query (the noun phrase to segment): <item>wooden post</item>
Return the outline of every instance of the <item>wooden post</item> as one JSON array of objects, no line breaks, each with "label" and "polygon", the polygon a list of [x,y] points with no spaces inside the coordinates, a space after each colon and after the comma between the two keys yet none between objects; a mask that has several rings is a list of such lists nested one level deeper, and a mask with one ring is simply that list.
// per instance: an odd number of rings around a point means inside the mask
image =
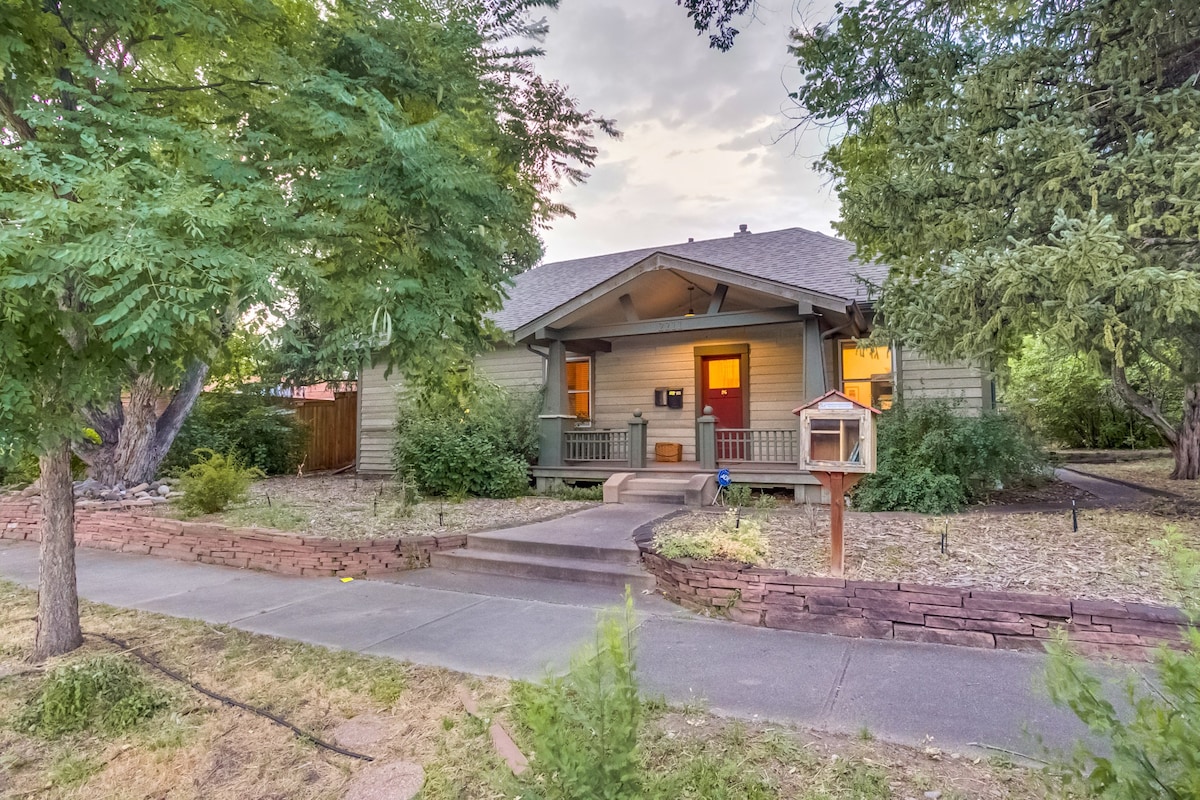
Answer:
[{"label": "wooden post", "polygon": [[634,411],[634,416],[629,422],[629,461],[631,469],[643,469],[646,465],[647,439],[646,440],[647,422],[643,417],[641,409]]},{"label": "wooden post", "polygon": [[852,473],[817,471],[811,472],[830,493],[831,556],[830,569],[832,575],[839,577],[844,576],[844,555],[843,522],[845,494],[864,476],[860,473]]}]

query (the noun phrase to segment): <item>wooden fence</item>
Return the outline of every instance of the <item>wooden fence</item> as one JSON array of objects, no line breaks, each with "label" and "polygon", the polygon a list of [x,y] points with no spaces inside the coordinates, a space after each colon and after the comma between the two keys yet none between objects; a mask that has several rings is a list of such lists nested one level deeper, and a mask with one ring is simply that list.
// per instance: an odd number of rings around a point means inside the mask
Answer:
[{"label": "wooden fence", "polygon": [[306,455],[303,464],[303,470],[307,472],[321,470],[338,469],[353,464],[356,456],[357,420],[357,392],[336,392],[334,400],[291,400],[297,418],[310,427],[310,436]]}]

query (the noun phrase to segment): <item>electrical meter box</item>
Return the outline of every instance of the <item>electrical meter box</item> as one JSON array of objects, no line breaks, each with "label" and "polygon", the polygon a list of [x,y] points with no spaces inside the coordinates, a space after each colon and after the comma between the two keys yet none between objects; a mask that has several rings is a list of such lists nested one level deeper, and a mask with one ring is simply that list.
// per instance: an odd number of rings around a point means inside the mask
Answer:
[{"label": "electrical meter box", "polygon": [[858,402],[837,391],[832,391],[792,411],[800,417],[800,430],[802,457],[801,466],[810,471],[854,473],[873,473],[876,469],[876,418],[880,412],[876,409]]}]

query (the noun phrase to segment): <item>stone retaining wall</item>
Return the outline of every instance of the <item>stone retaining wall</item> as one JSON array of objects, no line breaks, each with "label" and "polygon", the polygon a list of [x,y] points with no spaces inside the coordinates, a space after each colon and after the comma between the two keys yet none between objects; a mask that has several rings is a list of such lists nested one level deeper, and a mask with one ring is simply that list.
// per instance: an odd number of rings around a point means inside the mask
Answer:
[{"label": "stone retaining wall", "polygon": [[780,569],[750,567],[740,564],[668,559],[643,546],[643,560],[664,596],[692,610],[723,614],[737,622],[755,626],[857,637],[880,638],[1014,650],[1041,650],[1057,629],[1066,631],[1075,648],[1086,653],[1116,655],[1124,658],[1149,659],[1158,645],[1182,646],[1185,618],[1180,609],[1135,603],[1069,599],[1051,596],[887,582],[852,581],[833,578],[797,576]]},{"label": "stone retaining wall", "polygon": [[[466,546],[466,535],[450,535],[361,540],[344,540],[286,534],[258,528],[235,528],[213,524],[182,521],[150,515],[136,510],[76,508],[76,540],[79,545],[100,549],[163,556],[180,560],[255,569],[291,575],[364,577],[427,566],[432,552]],[[40,541],[40,504],[23,500],[0,504],[0,539]]]}]

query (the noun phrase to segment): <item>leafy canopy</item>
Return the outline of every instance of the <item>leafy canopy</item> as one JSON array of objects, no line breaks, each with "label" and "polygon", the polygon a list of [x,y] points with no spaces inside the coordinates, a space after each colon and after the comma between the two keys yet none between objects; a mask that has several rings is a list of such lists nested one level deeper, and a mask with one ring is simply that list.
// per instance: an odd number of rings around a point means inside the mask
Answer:
[{"label": "leafy canopy", "polygon": [[482,314],[499,306],[505,281],[540,257],[538,228],[564,209],[548,198],[559,181],[580,179],[595,155],[592,128],[608,124],[577,108],[563,88],[538,77],[530,61],[537,50],[513,50],[503,43],[540,30],[526,18],[538,0],[341,2],[326,6],[295,0],[208,0],[204,3],[5,0],[0,30],[0,430],[37,447],[76,432],[78,409],[107,398],[128,374],[176,375],[188,358],[205,358],[245,312],[284,322],[277,341],[338,374],[367,355],[392,363],[472,348],[486,333]]},{"label": "leafy canopy", "polygon": [[1200,277],[1195,270],[1200,236],[1200,5],[1162,0],[1041,0],[1004,4],[931,0],[903,3],[868,0],[839,7],[835,20],[796,35],[793,49],[806,76],[795,97],[811,121],[845,131],[822,162],[836,182],[844,213],[838,230],[856,243],[863,257],[884,259],[892,268],[880,308],[886,328],[932,356],[973,358],[994,364],[1018,348],[1025,334],[1043,332],[1049,342],[1096,357],[1112,372],[1117,390],[1175,442],[1175,423],[1125,382],[1124,366],[1147,357],[1187,384],[1200,382]]}]

